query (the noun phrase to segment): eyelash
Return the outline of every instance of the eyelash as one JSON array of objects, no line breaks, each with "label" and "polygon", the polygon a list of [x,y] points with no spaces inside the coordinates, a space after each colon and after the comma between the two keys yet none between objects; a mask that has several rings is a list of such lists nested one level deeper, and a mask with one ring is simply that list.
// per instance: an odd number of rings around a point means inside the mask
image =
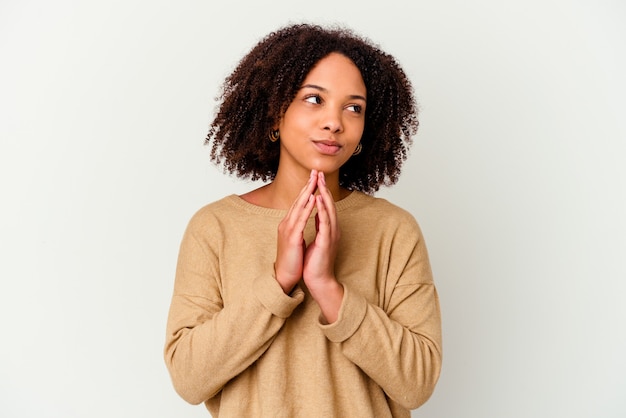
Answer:
[{"label": "eyelash", "polygon": [[[318,104],[318,105],[322,103],[322,98],[318,95],[310,95],[303,98],[306,102],[314,104]],[[362,106],[357,104],[352,104],[346,107],[349,108],[353,108],[352,112],[359,114],[362,113]],[[310,99],[315,99],[315,102],[310,101]]]},{"label": "eyelash", "polygon": [[[306,96],[304,100],[307,102],[315,104],[321,104],[322,99],[321,98],[319,95],[308,95],[310,96]],[[316,99],[316,101],[314,103],[309,100],[312,99]]]}]

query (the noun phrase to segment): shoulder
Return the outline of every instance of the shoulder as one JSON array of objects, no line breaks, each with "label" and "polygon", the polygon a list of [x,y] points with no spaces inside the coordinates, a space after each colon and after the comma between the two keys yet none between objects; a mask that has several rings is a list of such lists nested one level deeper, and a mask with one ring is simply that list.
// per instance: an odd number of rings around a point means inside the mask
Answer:
[{"label": "shoulder", "polygon": [[214,227],[231,218],[237,213],[237,205],[234,203],[238,197],[235,195],[230,195],[205,205],[196,211],[192,216],[189,221],[187,229],[194,232],[206,231],[208,229],[214,229]]},{"label": "shoulder", "polygon": [[234,195],[230,195],[222,198],[216,201],[207,204],[202,207],[195,212],[191,218],[191,221],[196,221],[200,220],[213,218],[217,216],[221,216],[230,212],[228,208],[233,206],[232,203],[233,197],[237,197]]},{"label": "shoulder", "polygon": [[208,204],[198,210],[192,217],[189,223],[188,229],[204,231],[213,231],[217,228],[222,232],[228,230],[230,234],[239,230],[246,231],[250,231],[249,226],[253,224],[257,227],[272,226],[276,224],[284,217],[287,211],[267,208],[255,205],[246,201],[237,195],[233,194]]},{"label": "shoulder", "polygon": [[353,197],[351,204],[338,210],[342,230],[348,234],[358,236],[375,237],[385,242],[405,242],[408,246],[423,241],[423,235],[420,227],[416,219],[410,212],[383,198],[376,197],[359,192],[352,192],[358,194]]},{"label": "shoulder", "polygon": [[361,192],[353,192],[353,204],[346,208],[346,215],[353,216],[364,217],[376,223],[382,223],[387,225],[392,224],[397,224],[407,226],[413,225],[417,228],[417,222],[415,218],[410,212],[399,206],[385,199],[365,194]]}]

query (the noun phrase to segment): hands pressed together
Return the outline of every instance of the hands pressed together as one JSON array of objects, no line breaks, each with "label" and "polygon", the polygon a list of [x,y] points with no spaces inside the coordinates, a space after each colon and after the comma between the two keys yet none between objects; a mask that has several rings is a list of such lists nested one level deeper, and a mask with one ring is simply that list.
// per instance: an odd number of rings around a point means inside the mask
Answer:
[{"label": "hands pressed together", "polygon": [[[285,293],[289,293],[302,277],[312,296],[320,307],[322,314],[328,323],[334,322],[337,318],[343,297],[343,287],[336,279],[334,272],[334,266],[340,235],[334,200],[330,191],[326,185],[324,174],[313,169],[308,181],[301,191],[285,217],[278,226],[277,250],[275,265],[276,278]],[[307,246],[304,240],[304,230],[308,219],[314,208],[318,209],[315,217],[316,233],[315,239]]]}]

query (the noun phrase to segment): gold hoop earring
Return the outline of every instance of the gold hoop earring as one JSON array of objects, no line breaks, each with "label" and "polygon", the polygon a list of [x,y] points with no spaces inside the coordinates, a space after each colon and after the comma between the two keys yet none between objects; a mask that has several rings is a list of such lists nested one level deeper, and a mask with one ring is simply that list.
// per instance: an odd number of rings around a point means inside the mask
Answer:
[{"label": "gold hoop earring", "polygon": [[352,155],[355,156],[361,153],[362,149],[362,145],[361,142],[359,142]]},{"label": "gold hoop earring", "polygon": [[276,142],[280,137],[280,135],[279,130],[271,130],[269,136],[269,140],[272,142]]}]

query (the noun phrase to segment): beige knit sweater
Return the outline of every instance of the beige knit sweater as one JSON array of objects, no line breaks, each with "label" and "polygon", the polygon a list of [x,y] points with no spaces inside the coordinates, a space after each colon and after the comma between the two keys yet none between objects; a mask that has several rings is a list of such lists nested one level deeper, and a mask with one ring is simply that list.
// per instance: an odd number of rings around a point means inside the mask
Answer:
[{"label": "beige knit sweater", "polygon": [[[338,320],[330,325],[321,325],[319,308],[302,283],[286,296],[274,278],[273,263],[275,258],[277,226],[287,211],[257,207],[233,195],[202,208],[191,220],[182,240],[167,328],[165,358],[175,389],[187,402],[204,403],[214,417],[317,417],[410,417],[410,410],[425,402],[432,393],[440,372],[441,360],[441,338],[439,305],[423,238],[416,222],[410,214],[386,201],[353,191],[348,197],[336,203],[342,236],[334,270],[344,289],[344,297]],[[311,218],[304,235],[308,244],[314,236],[314,222]]]}]

